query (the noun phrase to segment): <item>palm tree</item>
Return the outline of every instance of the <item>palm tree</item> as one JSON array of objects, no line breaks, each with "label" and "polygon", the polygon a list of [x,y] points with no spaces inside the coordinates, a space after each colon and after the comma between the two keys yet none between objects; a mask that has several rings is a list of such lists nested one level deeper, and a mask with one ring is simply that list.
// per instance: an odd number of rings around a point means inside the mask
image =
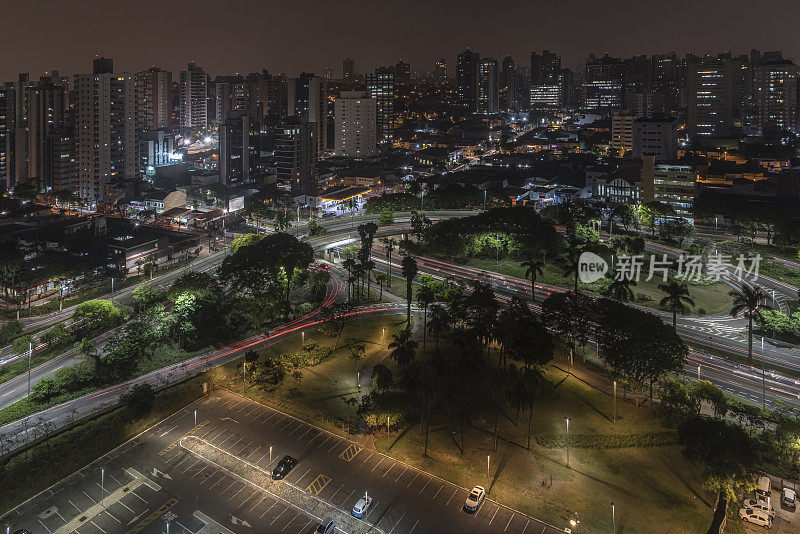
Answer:
[{"label": "palm tree", "polygon": [[536,260],[531,257],[527,261],[523,261],[520,265],[526,268],[525,276],[531,280],[531,292],[532,300],[535,301],[535,282],[537,277],[543,273],[544,263],[541,261]]},{"label": "palm tree", "polygon": [[387,274],[382,272],[377,272],[375,275],[375,281],[379,284],[380,290],[379,300],[382,300],[382,295],[385,283],[388,286],[387,282],[388,278]]},{"label": "palm tree", "polygon": [[610,296],[620,302],[628,302],[632,300],[634,296],[630,286],[635,286],[636,282],[628,277],[616,278],[615,276],[612,280],[608,288],[605,292],[605,296]]},{"label": "palm tree", "polygon": [[393,335],[393,340],[387,347],[393,349],[389,356],[402,368],[406,368],[414,359],[418,343],[413,338],[411,328],[407,327]]},{"label": "palm tree", "polygon": [[401,265],[402,269],[402,273],[406,281],[407,286],[406,290],[407,310],[407,325],[410,325],[411,308],[411,304],[413,296],[413,280],[416,276],[418,271],[417,263],[413,256],[408,255],[403,257]]},{"label": "palm tree", "polygon": [[417,300],[419,305],[423,307],[424,313],[423,336],[423,349],[425,349],[426,342],[427,322],[427,310],[429,305],[435,301],[436,293],[434,289],[428,285],[423,285],[419,287],[417,294]]},{"label": "palm tree", "polygon": [[673,328],[676,329],[677,315],[678,311],[682,314],[688,313],[690,310],[689,306],[694,306],[695,302],[690,297],[688,287],[686,283],[680,283],[673,279],[666,283],[658,286],[666,295],[659,303],[659,307],[666,307],[672,311],[673,317]]},{"label": "palm tree", "polygon": [[386,247],[386,251],[388,264],[388,279],[387,288],[391,288],[392,268],[392,253],[395,248],[396,241],[393,237],[388,237],[383,240]]},{"label": "palm tree", "polygon": [[428,325],[428,327],[435,337],[435,351],[438,352],[438,345],[439,337],[447,331],[450,325],[451,319],[445,307],[441,305],[435,304],[431,306],[431,315],[432,313],[431,321]]},{"label": "palm tree", "polygon": [[736,317],[741,314],[748,319],[748,364],[752,364],[753,324],[753,318],[760,315],[759,308],[766,309],[772,309],[766,304],[767,300],[766,296],[760,287],[749,285],[743,282],[738,289],[731,290],[729,294],[734,300],[730,313],[731,317]]}]

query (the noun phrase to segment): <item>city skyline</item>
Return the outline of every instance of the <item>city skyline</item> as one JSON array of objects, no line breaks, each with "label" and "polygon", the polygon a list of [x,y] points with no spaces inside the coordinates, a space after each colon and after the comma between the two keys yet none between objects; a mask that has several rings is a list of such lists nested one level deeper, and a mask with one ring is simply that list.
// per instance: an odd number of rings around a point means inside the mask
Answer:
[{"label": "city skyline", "polygon": [[[36,76],[53,69],[70,74],[89,73],[89,60],[97,54],[114,58],[118,72],[137,72],[154,65],[176,72],[195,60],[211,74],[268,70],[293,75],[306,70],[321,73],[326,66],[339,78],[344,57],[352,57],[360,74],[401,59],[410,62],[413,71],[429,70],[440,56],[447,58],[449,75],[453,77],[456,54],[468,47],[486,57],[501,59],[509,53],[522,64],[532,50],[551,49],[562,56],[564,66],[572,68],[590,53],[626,57],[641,53],[714,54],[724,49],[746,54],[751,48],[783,51],[787,57],[800,56],[800,46],[792,40],[791,21],[800,14],[800,6],[784,0],[753,3],[712,0],[696,3],[676,1],[669,10],[651,11],[632,8],[629,2],[614,0],[600,3],[579,0],[568,3],[512,1],[487,14],[480,3],[443,1],[433,5],[411,2],[404,11],[390,5],[370,6],[369,12],[349,1],[339,5],[335,13],[316,13],[312,2],[301,2],[280,6],[280,20],[301,20],[300,26],[308,31],[305,39],[296,24],[271,24],[277,12],[273,4],[239,0],[229,3],[228,16],[219,17],[217,4],[196,1],[191,10],[170,16],[153,17],[157,4],[150,0],[120,6],[89,0],[76,5],[53,2],[47,9],[37,11],[51,16],[35,17],[22,5],[8,6],[9,20],[19,21],[4,32],[3,41],[16,52],[0,58],[0,79],[11,80],[21,71]],[[743,20],[756,20],[760,23],[747,28],[745,43],[739,30]],[[30,42],[31,34],[45,37],[24,47],[12,48],[14,42]],[[207,27],[210,19],[217,27]]]}]

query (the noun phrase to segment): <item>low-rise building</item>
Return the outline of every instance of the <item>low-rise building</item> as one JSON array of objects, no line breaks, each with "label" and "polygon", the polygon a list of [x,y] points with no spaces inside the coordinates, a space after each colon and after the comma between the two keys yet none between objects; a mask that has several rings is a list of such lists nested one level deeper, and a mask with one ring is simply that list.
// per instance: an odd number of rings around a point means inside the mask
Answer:
[{"label": "low-rise building", "polygon": [[697,173],[691,165],[667,163],[657,163],[655,157],[651,155],[643,158],[641,177],[642,191],[642,202],[658,201],[670,205],[678,216],[693,222],[693,205],[696,192]]}]

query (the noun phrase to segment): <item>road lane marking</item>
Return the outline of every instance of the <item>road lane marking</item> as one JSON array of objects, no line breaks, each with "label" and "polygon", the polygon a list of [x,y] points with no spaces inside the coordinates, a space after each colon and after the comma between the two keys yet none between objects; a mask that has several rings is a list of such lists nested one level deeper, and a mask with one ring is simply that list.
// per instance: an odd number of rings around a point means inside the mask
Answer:
[{"label": "road lane marking", "polygon": [[205,426],[210,422],[208,421],[204,421],[199,424],[188,431],[182,436],[172,443],[159,453],[159,456],[162,456],[176,447],[180,441],[180,440],[196,431]]},{"label": "road lane marking", "polygon": [[141,531],[170,509],[179,501],[173,497],[140,521],[125,533],[128,534],[135,534]]}]

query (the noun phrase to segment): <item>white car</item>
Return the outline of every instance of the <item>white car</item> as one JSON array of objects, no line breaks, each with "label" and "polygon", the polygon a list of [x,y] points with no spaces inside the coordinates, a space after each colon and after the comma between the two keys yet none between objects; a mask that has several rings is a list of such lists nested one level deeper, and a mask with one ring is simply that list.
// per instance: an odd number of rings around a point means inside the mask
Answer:
[{"label": "white car", "polygon": [[793,489],[787,488],[783,488],[781,500],[784,505],[790,508],[796,508],[797,497],[796,493]]},{"label": "white car", "polygon": [[365,515],[367,511],[370,507],[373,501],[371,497],[365,495],[365,497],[360,498],[355,505],[352,511],[352,515],[357,518],[361,519]]},{"label": "white car", "polygon": [[465,512],[471,513],[475,513],[478,509],[485,498],[485,489],[481,486],[475,486],[467,497],[463,508]]},{"label": "white car", "polygon": [[775,515],[775,511],[773,506],[764,501],[752,499],[745,499],[742,505],[745,508],[751,508],[755,510],[760,510],[768,514],[773,519]]},{"label": "white car", "polygon": [[771,528],[772,520],[768,515],[759,510],[744,507],[739,510],[739,515],[742,520],[746,521],[759,526],[762,526],[766,529]]}]

